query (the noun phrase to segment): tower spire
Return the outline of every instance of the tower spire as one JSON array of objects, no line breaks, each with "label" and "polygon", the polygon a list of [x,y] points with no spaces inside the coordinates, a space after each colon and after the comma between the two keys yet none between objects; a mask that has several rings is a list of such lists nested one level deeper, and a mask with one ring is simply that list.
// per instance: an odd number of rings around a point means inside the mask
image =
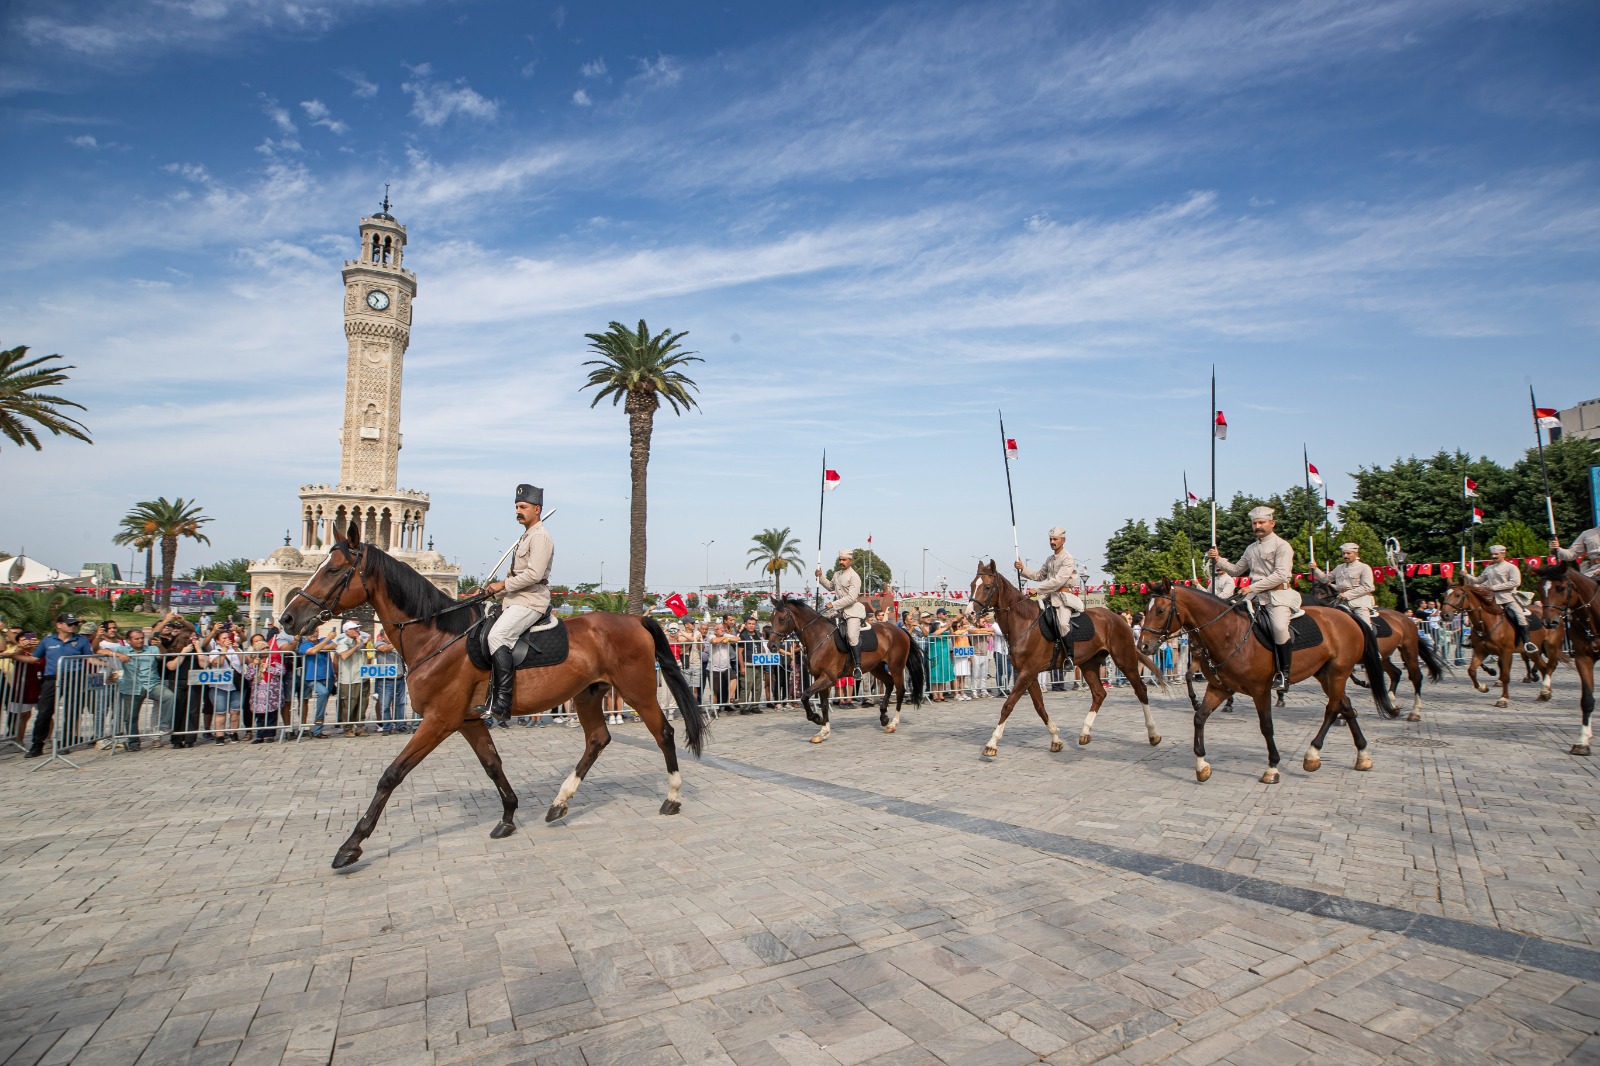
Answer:
[{"label": "tower spire", "polygon": [[390,210],[390,200],[389,195],[390,183],[385,183],[385,195],[381,209],[386,216]]}]

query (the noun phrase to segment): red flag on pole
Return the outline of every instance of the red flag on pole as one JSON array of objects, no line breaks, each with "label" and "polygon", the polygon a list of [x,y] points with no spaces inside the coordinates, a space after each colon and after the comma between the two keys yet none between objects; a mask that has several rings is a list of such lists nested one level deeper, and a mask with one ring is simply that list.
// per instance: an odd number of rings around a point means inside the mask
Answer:
[{"label": "red flag on pole", "polygon": [[1220,409],[1215,414],[1214,429],[1214,436],[1218,439],[1226,440],[1227,436],[1227,431],[1228,425],[1224,414]]},{"label": "red flag on pole", "polygon": [[1005,454],[1007,459],[1015,459],[1018,455],[1018,447],[1015,438],[1006,438],[1005,443]]},{"label": "red flag on pole", "polygon": [[831,469],[826,469],[824,476],[824,491],[831,491],[838,487],[840,480],[840,476],[838,472]]},{"label": "red flag on pole", "polygon": [[1484,513],[1482,509],[1475,506],[1472,510],[1472,524],[1482,524]]},{"label": "red flag on pole", "polygon": [[667,607],[672,611],[675,616],[681,618],[688,614],[688,609],[680,594],[673,592],[664,602]]},{"label": "red flag on pole", "polygon": [[1477,484],[1475,480],[1467,476],[1464,480],[1464,496],[1474,499],[1477,495]]},{"label": "red flag on pole", "polygon": [[1561,424],[1558,409],[1535,407],[1534,412],[1535,418],[1539,426],[1546,428],[1559,428]]}]

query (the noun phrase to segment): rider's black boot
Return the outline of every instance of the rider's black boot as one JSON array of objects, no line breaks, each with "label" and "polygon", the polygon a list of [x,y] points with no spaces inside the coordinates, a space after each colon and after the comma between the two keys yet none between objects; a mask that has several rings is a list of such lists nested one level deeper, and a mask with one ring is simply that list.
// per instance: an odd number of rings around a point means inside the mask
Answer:
[{"label": "rider's black boot", "polygon": [[1069,639],[1063,639],[1056,643],[1061,652],[1060,669],[1064,672],[1071,672],[1076,668],[1073,653],[1073,642]]},{"label": "rider's black boot", "polygon": [[1291,642],[1286,642],[1274,645],[1274,655],[1276,670],[1273,680],[1273,687],[1280,693],[1286,692],[1290,683],[1291,660],[1292,656]]},{"label": "rider's black boot", "polygon": [[484,709],[492,714],[497,724],[506,725],[510,718],[514,693],[515,673],[511,648],[502,647],[495,651],[491,660],[491,673],[488,689],[488,704]]},{"label": "rider's black boot", "polygon": [[860,681],[863,675],[862,673],[860,649],[858,645],[852,645],[850,648],[850,656],[852,667],[852,676],[856,681]]},{"label": "rider's black boot", "polygon": [[1518,620],[1513,623],[1519,645],[1525,653],[1532,655],[1538,653],[1538,646],[1531,641],[1528,627],[1525,622]]}]

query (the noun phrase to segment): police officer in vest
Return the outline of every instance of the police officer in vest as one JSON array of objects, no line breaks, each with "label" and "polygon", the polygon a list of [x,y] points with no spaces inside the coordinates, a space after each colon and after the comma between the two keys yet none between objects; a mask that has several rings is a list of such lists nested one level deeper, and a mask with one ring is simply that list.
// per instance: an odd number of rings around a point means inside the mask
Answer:
[{"label": "police officer in vest", "polygon": [[504,608],[488,634],[488,647],[492,656],[488,703],[477,710],[490,712],[501,725],[509,720],[513,700],[515,675],[511,651],[521,635],[547,614],[550,607],[549,577],[553,558],[553,541],[541,521],[543,490],[530,484],[519,484],[515,494],[516,519],[524,530],[513,551],[511,565],[504,580],[492,582],[485,591],[493,597],[505,593]]},{"label": "police officer in vest", "polygon": [[1560,561],[1572,563],[1581,561],[1580,572],[1592,579],[1600,580],[1600,526],[1585,530],[1568,548],[1563,548],[1557,538],[1551,537],[1550,548]]},{"label": "police officer in vest", "polygon": [[1062,669],[1070,671],[1074,668],[1072,652],[1073,646],[1069,634],[1073,614],[1084,610],[1083,601],[1070,590],[1078,585],[1078,574],[1074,557],[1065,548],[1065,529],[1058,526],[1049,530],[1047,539],[1052,552],[1037,571],[1028,569],[1019,557],[1015,564],[1024,578],[1038,584],[1027,591],[1029,597],[1042,597],[1043,609],[1052,609],[1059,633],[1059,645],[1063,654]]},{"label": "police officer in vest", "polygon": [[1316,580],[1331,583],[1339,604],[1347,608],[1356,619],[1372,631],[1376,619],[1375,582],[1373,567],[1359,559],[1359,544],[1348,542],[1339,546],[1344,561],[1328,573],[1315,566],[1311,569]]},{"label": "police officer in vest", "polygon": [[1465,574],[1464,579],[1467,583],[1483,587],[1494,594],[1494,602],[1500,606],[1515,628],[1517,638],[1526,654],[1535,654],[1539,649],[1530,640],[1526,611],[1516,594],[1521,585],[1522,576],[1517,567],[1506,559],[1505,545],[1490,545],[1491,562],[1483,567],[1479,575]]},{"label": "police officer in vest", "polygon": [[1270,506],[1259,506],[1248,512],[1256,542],[1247,547],[1237,564],[1228,562],[1214,546],[1207,551],[1207,557],[1215,561],[1219,571],[1234,577],[1248,575],[1251,581],[1245,595],[1253,611],[1264,611],[1270,624],[1274,645],[1275,674],[1272,685],[1281,693],[1288,689],[1292,658],[1290,621],[1293,611],[1301,606],[1300,596],[1292,587],[1294,555],[1292,547],[1275,533],[1275,512]]},{"label": "police officer in vest", "polygon": [[842,618],[851,660],[853,677],[859,681],[862,676],[859,643],[861,625],[867,614],[865,605],[860,602],[862,584],[860,575],[853,570],[853,553],[848,549],[841,549],[838,554],[835,571],[831,580],[825,576],[820,568],[816,568],[815,575],[823,589],[834,593],[831,610]]}]

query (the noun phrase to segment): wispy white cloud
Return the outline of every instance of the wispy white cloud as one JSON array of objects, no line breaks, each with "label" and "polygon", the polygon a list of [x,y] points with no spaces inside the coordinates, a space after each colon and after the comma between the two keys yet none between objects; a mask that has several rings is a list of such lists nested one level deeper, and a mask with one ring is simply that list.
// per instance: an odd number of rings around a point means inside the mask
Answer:
[{"label": "wispy white cloud", "polygon": [[413,97],[412,115],[426,126],[438,126],[458,115],[481,121],[494,120],[498,110],[498,102],[486,98],[469,87],[463,77],[452,83],[433,79],[431,64],[424,63],[410,68],[412,77],[400,87]]},{"label": "wispy white cloud", "polygon": [[603,57],[598,57],[581,65],[580,74],[587,78],[599,78],[607,75],[607,66]]},{"label": "wispy white cloud", "polygon": [[336,135],[341,135],[349,131],[346,123],[333,117],[328,107],[321,101],[317,99],[300,102],[301,107],[314,126],[326,128]]},{"label": "wispy white cloud", "polygon": [[347,69],[339,71],[340,76],[350,83],[352,87],[352,94],[358,98],[368,99],[376,96],[379,90],[379,85],[367,77],[363,71]]},{"label": "wispy white cloud", "polygon": [[589,94],[586,90],[580,88],[573,93],[570,101],[575,105],[582,107],[590,106],[593,102]]},{"label": "wispy white cloud", "polygon": [[265,93],[258,94],[263,111],[279,132],[285,136],[294,136],[298,131],[288,110],[279,105],[277,100]]},{"label": "wispy white cloud", "polygon": [[92,151],[97,150],[102,147],[96,137],[92,135],[85,134],[83,135],[73,136],[66,138],[67,143],[79,148]]},{"label": "wispy white cloud", "polygon": [[653,87],[670,87],[679,83],[683,76],[683,66],[676,58],[663,54],[658,54],[655,59],[641,58],[637,60],[638,70],[636,78]]}]

